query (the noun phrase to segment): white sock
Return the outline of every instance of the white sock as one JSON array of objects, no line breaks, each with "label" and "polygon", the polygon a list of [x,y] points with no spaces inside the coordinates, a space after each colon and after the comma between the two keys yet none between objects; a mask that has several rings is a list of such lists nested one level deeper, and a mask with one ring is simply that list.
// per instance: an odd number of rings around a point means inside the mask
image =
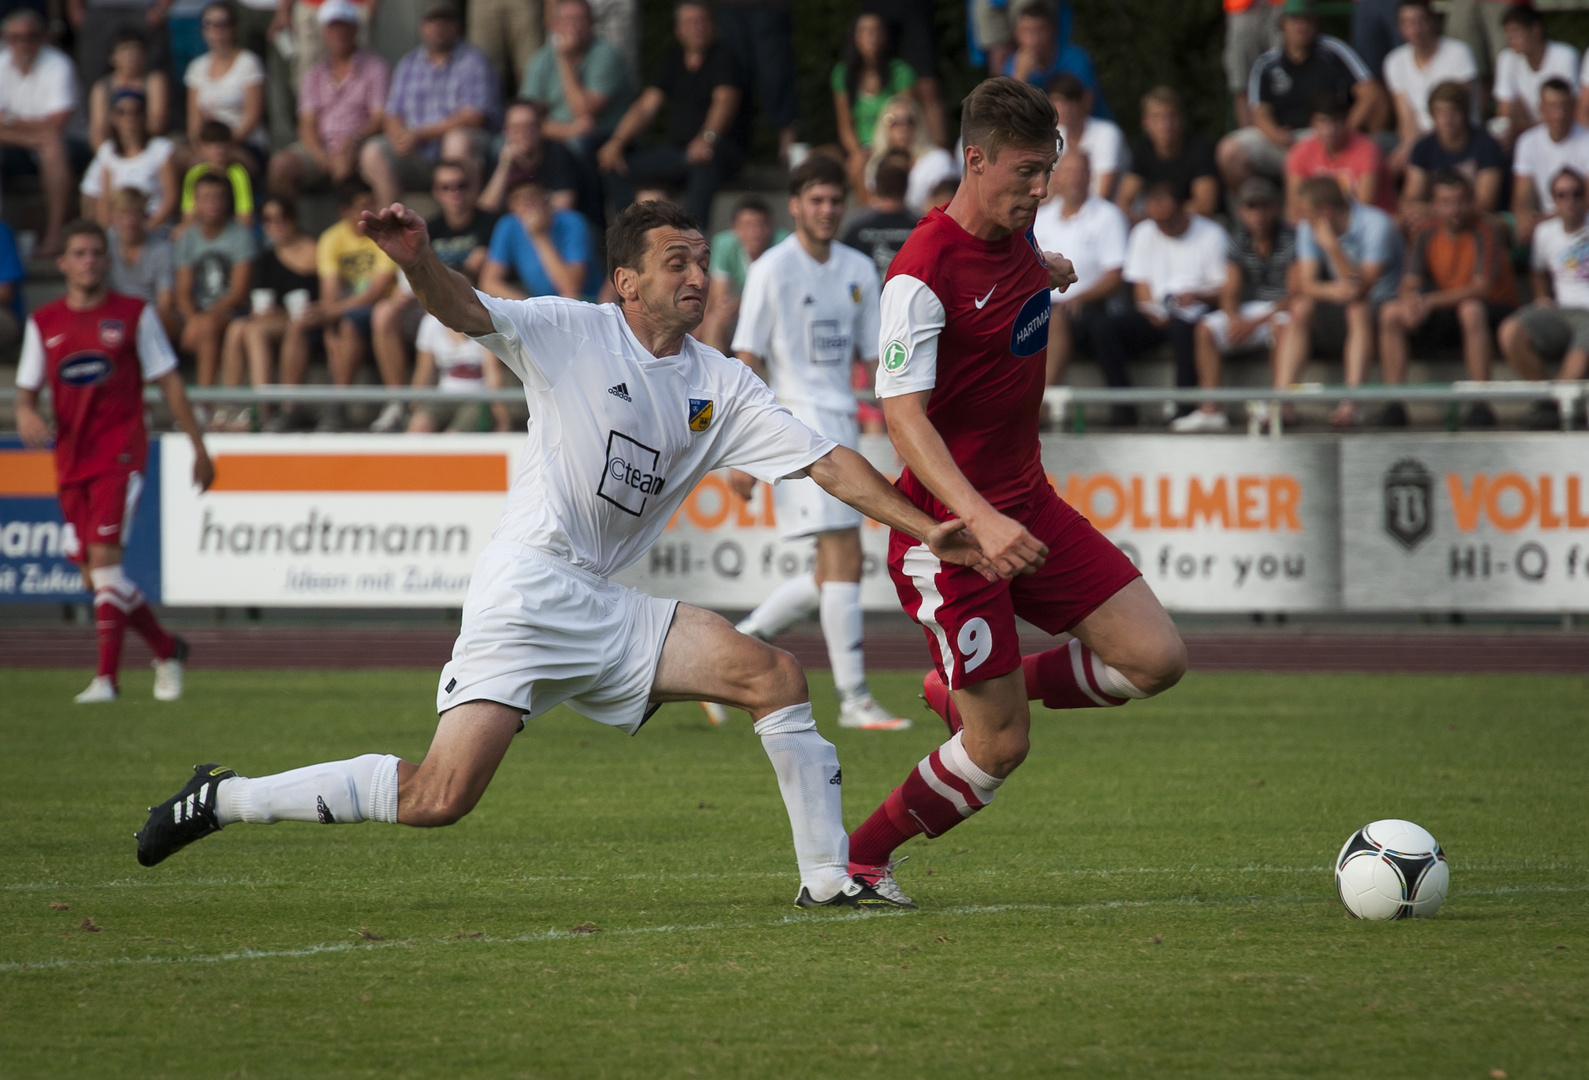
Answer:
[{"label": "white sock", "polygon": [[829,655],[836,690],[842,700],[866,689],[863,649],[863,613],[860,600],[860,585],[856,582],[829,581],[822,584],[820,591],[820,620]]},{"label": "white sock", "polygon": [[126,577],[121,564],[90,570],[90,580],[94,588],[94,604],[109,603],[126,613],[134,611],[146,601],[137,585]]},{"label": "white sock", "polygon": [[774,769],[790,819],[801,882],[818,901],[830,899],[848,882],[849,839],[843,823],[841,773],[835,747],[817,732],[809,702],[776,711],[754,724]]},{"label": "white sock", "polygon": [[218,821],[223,827],[232,823],[271,824],[281,820],[331,824],[354,824],[367,820],[390,823],[397,822],[397,756],[369,754],[352,759],[313,765],[273,775],[254,778],[228,778],[218,784],[216,811]]},{"label": "white sock", "polygon": [[1004,782],[1004,778],[996,778],[985,772],[971,760],[963,746],[963,731],[957,733],[947,742],[941,746],[939,756],[940,760],[949,770],[962,779],[973,789],[981,805],[985,806],[993,800],[997,789]]},{"label": "white sock", "polygon": [[804,573],[793,578],[779,586],[749,615],[736,626],[740,632],[769,639],[810,614],[819,607],[819,592],[812,573]]}]

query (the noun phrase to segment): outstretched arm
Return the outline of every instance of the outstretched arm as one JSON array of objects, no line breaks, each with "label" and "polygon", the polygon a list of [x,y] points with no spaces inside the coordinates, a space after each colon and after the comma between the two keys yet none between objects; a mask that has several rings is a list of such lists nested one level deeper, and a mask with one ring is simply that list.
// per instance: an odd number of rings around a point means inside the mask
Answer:
[{"label": "outstretched arm", "polygon": [[446,326],[460,333],[478,337],[496,332],[492,319],[466,278],[444,266],[433,252],[423,219],[401,204],[396,203],[377,212],[364,211],[357,228],[403,269],[421,306]]},{"label": "outstretched arm", "polygon": [[808,467],[807,474],[829,493],[874,520],[925,542],[941,560],[974,568],[991,582],[998,576],[963,523],[957,519],[939,523],[906,499],[861,455],[843,446],[838,446]]}]

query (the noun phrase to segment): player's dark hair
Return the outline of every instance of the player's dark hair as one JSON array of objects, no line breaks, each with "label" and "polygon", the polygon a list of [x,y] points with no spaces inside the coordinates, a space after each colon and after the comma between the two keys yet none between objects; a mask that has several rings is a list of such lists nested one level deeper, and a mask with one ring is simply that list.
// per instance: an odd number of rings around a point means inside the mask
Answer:
[{"label": "player's dark hair", "polygon": [[1586,189],[1586,182],[1582,173],[1569,166],[1564,166],[1551,177],[1549,188],[1553,191],[1556,181],[1565,176],[1575,183],[1581,195]]},{"label": "player's dark hair", "polygon": [[269,195],[260,205],[261,211],[272,205],[276,206],[284,219],[296,224],[299,220],[297,206],[295,200],[279,195]]},{"label": "player's dark hair", "polygon": [[1061,72],[1048,80],[1045,85],[1045,93],[1051,97],[1058,97],[1068,102],[1079,103],[1084,101],[1089,92],[1085,84],[1073,74],[1068,72]]},{"label": "player's dark hair", "polygon": [[1420,9],[1432,17],[1434,14],[1430,4],[1429,0],[1399,0],[1397,7],[1398,11],[1404,8],[1416,8]]},{"label": "player's dark hair", "polygon": [[123,24],[112,37],[111,48],[112,53],[123,44],[137,44],[147,52],[149,44],[147,34],[138,26]]},{"label": "player's dark hair", "polygon": [[1466,123],[1471,105],[1471,96],[1469,88],[1464,84],[1448,81],[1437,85],[1429,94],[1428,103],[1432,111],[1434,103],[1441,102],[1452,105],[1461,112]]},{"label": "player's dark hair", "polygon": [[929,192],[929,205],[938,206],[954,198],[958,191],[960,183],[959,179],[955,177],[946,177],[935,184]]},{"label": "player's dark hair", "polygon": [[361,195],[372,193],[370,185],[356,177],[351,177],[336,184],[334,192],[338,211],[349,209]]},{"label": "player's dark hair", "polygon": [[86,235],[97,237],[103,245],[109,246],[106,231],[98,222],[91,219],[79,218],[68,223],[63,229],[61,237],[61,249],[63,253],[75,236]]},{"label": "player's dark hair", "polygon": [[1143,191],[1142,196],[1145,201],[1151,200],[1157,197],[1169,197],[1178,204],[1186,202],[1190,198],[1189,183],[1182,177],[1161,177],[1150,182]]},{"label": "player's dark hair", "polygon": [[1521,3],[1510,7],[1502,17],[1501,22],[1503,26],[1516,25],[1524,29],[1531,29],[1543,26],[1543,20],[1540,14],[1531,4]]},{"label": "player's dark hair", "polygon": [[230,143],[233,137],[231,128],[222,121],[214,120],[207,120],[200,126],[198,138],[199,143],[208,145]]},{"label": "player's dark hair", "polygon": [[634,203],[622,212],[608,229],[607,238],[608,265],[612,274],[621,267],[640,272],[649,244],[649,233],[655,228],[672,228],[682,232],[703,232],[700,223],[683,208],[672,202],[653,201],[642,203]]},{"label": "player's dark hair", "polygon": [[882,198],[894,200],[903,200],[908,190],[909,174],[908,156],[901,154],[886,154],[878,164],[874,178],[873,187],[876,194]]},{"label": "player's dark hair", "polygon": [[1165,85],[1160,85],[1152,88],[1144,94],[1141,100],[1141,105],[1144,112],[1149,105],[1157,105],[1175,110],[1184,116],[1185,111],[1183,98],[1179,92],[1172,87]]},{"label": "player's dark hair", "polygon": [[211,170],[203,173],[194,180],[194,187],[195,195],[201,187],[208,185],[221,186],[230,197],[232,190],[232,185],[229,178],[225,174]]},{"label": "player's dark hair", "polygon": [[1539,91],[1541,98],[1548,91],[1567,95],[1570,99],[1576,97],[1576,92],[1572,85],[1559,76],[1555,76],[1542,83]]},{"label": "player's dark hair", "polygon": [[1442,187],[1459,187],[1471,195],[1473,191],[1473,186],[1470,180],[1461,172],[1453,168],[1445,167],[1436,171],[1431,179],[1431,189]]},{"label": "player's dark hair", "polygon": [[847,193],[848,177],[844,166],[833,158],[825,154],[812,153],[790,174],[789,191],[792,196],[798,196],[807,188],[815,185],[836,186]]},{"label": "player's dark hair", "polygon": [[1019,6],[1014,15],[1015,19],[1026,18],[1034,18],[1042,20],[1052,26],[1057,26],[1057,20],[1054,12],[1049,5],[1042,0],[1031,0],[1031,2]]},{"label": "player's dark hair", "polygon": [[1315,176],[1303,181],[1298,190],[1299,197],[1315,209],[1343,210],[1348,208],[1348,202],[1336,179],[1330,176]]},{"label": "player's dark hair", "polygon": [[1054,109],[1044,92],[1026,82],[1002,76],[988,79],[977,86],[965,98],[961,112],[961,134],[965,147],[976,146],[992,161],[1005,146],[1054,146],[1061,140]]}]

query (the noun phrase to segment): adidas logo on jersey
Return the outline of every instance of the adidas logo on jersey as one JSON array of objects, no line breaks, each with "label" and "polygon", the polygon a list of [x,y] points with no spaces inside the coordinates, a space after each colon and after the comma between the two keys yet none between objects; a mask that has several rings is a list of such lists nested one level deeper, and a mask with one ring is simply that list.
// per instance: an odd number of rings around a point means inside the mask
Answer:
[{"label": "adidas logo on jersey", "polygon": [[807,306],[816,304],[814,297],[808,294],[805,297],[803,301],[803,305]]},{"label": "adidas logo on jersey", "polygon": [[621,382],[608,389],[608,393],[626,402],[632,402],[632,398],[627,389],[626,383]]}]

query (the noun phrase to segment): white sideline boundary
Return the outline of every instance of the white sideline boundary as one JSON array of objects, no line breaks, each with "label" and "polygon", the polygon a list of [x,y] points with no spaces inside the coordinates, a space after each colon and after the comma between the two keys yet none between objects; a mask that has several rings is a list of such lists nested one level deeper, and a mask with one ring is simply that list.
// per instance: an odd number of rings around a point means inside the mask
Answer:
[{"label": "white sideline boundary", "polygon": [[[555,930],[520,935],[471,937],[459,934],[440,938],[409,938],[396,940],[319,944],[287,949],[248,949],[202,956],[157,956],[0,962],[0,974],[70,968],[93,968],[128,965],[218,964],[236,961],[305,958],[320,955],[433,945],[448,946],[462,944],[493,945],[531,944],[609,936],[636,936],[822,925],[863,920],[932,917],[960,917],[1035,912],[1079,912],[1114,909],[1180,906],[1214,907],[1231,906],[1257,906],[1317,902],[1326,897],[1312,894],[1304,895],[1206,900],[1186,897],[1166,900],[1109,900],[1070,905],[1040,904],[969,905],[937,910],[851,913],[839,915],[784,916],[769,920],[745,920],[605,929],[590,933]],[[1572,886],[1519,886],[1462,890],[1460,897],[1528,894],[1589,892],[1588,884]]]}]

